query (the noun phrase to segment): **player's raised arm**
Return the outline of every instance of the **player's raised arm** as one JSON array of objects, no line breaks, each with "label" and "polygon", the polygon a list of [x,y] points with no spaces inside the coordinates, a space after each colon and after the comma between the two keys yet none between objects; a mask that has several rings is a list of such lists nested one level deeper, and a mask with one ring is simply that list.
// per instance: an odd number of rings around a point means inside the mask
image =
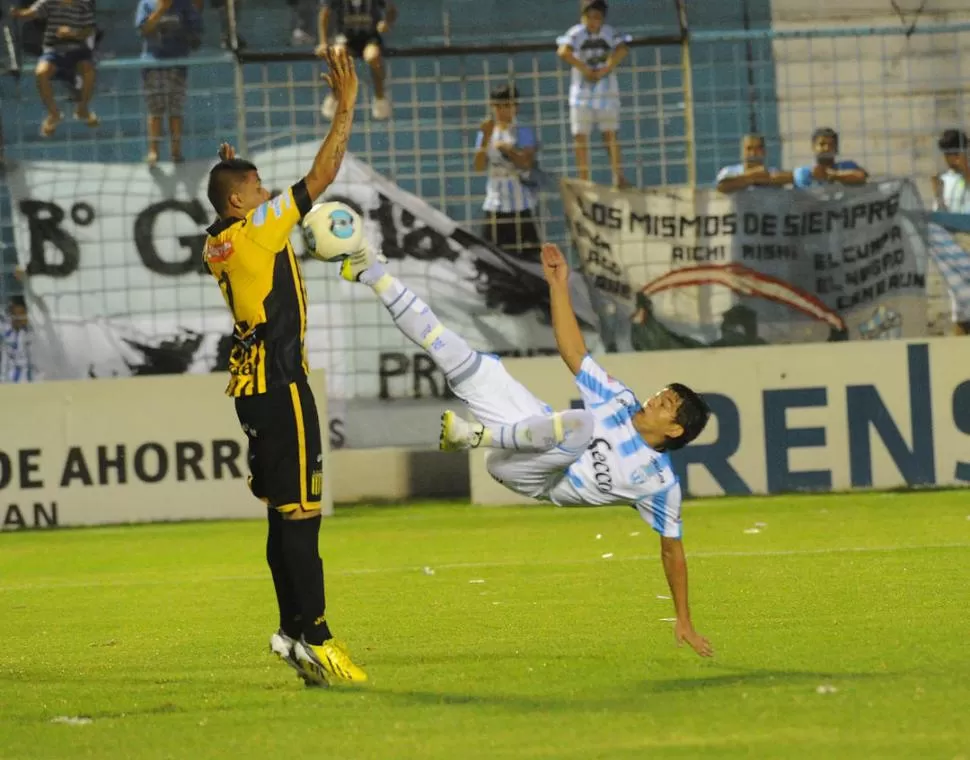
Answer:
[{"label": "player's raised arm", "polygon": [[306,187],[311,200],[318,198],[335,179],[347,148],[358,90],[358,81],[354,63],[344,48],[327,48],[326,57],[330,72],[324,76],[337,102],[337,108],[328,134],[315,157],[312,167],[305,177]]},{"label": "player's raised arm", "polygon": [[567,366],[574,375],[579,373],[587,351],[584,339],[572,306],[569,288],[569,268],[564,255],[555,244],[547,243],[542,246],[541,258],[544,274],[549,286],[552,322],[555,337],[560,355]]},{"label": "player's raised arm", "polygon": [[713,655],[713,650],[709,641],[694,630],[691,620],[688,599],[688,578],[686,558],[681,539],[661,536],[661,555],[665,573],[675,608],[676,620],[674,633],[678,646],[686,642],[702,657],[709,657]]}]

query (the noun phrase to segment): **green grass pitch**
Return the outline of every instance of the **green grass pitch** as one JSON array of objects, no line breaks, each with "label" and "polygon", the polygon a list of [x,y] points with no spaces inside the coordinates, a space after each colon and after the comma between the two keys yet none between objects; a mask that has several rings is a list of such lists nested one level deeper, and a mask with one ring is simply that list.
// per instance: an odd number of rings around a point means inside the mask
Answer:
[{"label": "green grass pitch", "polygon": [[[263,560],[263,521],[166,525],[0,535],[0,758],[449,758],[642,758],[646,757],[969,758],[970,743],[970,497],[957,491],[715,500],[687,505],[685,527],[695,625],[715,643],[713,661],[674,647],[657,537],[630,509],[476,508],[458,505],[346,508],[325,523],[322,537],[331,624],[372,678],[363,688],[304,689],[289,669],[267,653],[267,638],[276,626],[272,588]],[[85,726],[54,722],[58,717],[89,717]]]}]

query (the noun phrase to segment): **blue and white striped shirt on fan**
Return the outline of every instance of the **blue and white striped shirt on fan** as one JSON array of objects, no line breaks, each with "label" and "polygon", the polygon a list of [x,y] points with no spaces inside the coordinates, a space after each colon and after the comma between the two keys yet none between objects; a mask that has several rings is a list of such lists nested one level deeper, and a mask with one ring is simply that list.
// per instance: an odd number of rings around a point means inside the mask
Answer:
[{"label": "blue and white striped shirt on fan", "polygon": [[33,337],[30,329],[16,329],[5,321],[0,321],[0,383],[29,383],[35,379],[32,358],[32,347]]},{"label": "blue and white striped shirt on fan", "polygon": [[79,49],[86,46],[86,40],[64,39],[57,37],[57,30],[63,25],[75,31],[95,27],[95,0],[38,0],[30,7],[47,21],[43,41],[43,48],[45,52],[53,51],[64,52]]},{"label": "blue and white striped shirt on fan", "polygon": [[[532,210],[536,207],[537,198],[535,190],[522,182],[522,172],[494,146],[501,143],[507,143],[519,148],[535,148],[537,144],[535,132],[532,128],[512,124],[501,130],[497,125],[493,130],[487,151],[488,159],[488,176],[485,199],[483,209],[489,212],[514,213]],[[477,138],[476,149],[482,146],[483,135],[480,130]]]},{"label": "blue and white striped shirt on fan", "polygon": [[[591,34],[584,24],[577,24],[556,40],[559,46],[568,46],[576,57],[594,70],[604,67],[613,51],[620,46],[629,43],[633,38],[629,35],[622,34],[608,24],[604,24],[597,34]],[[617,77],[614,72],[594,83],[587,81],[579,70],[572,66],[569,105],[573,107],[586,107],[595,110],[610,110],[619,108],[620,101]]]}]

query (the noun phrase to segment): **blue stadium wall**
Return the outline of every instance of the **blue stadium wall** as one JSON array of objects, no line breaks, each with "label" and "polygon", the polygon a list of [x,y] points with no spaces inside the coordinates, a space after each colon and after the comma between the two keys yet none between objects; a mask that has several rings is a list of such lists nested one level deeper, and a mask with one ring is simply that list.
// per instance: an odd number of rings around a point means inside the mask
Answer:
[{"label": "blue stadium wall", "polygon": [[[717,31],[768,28],[771,23],[770,0],[720,0],[716,2],[689,2],[695,127],[694,160],[699,184],[711,183],[719,166],[738,160],[738,135],[753,128],[767,135],[772,160],[779,160],[775,74],[770,41],[717,42]],[[468,128],[484,115],[480,105],[471,110],[456,104],[483,102],[488,85],[464,76],[508,70],[509,54],[496,53],[482,56],[397,57],[391,72],[413,72],[421,81],[414,87],[405,76],[394,77],[390,95],[395,103],[433,104],[439,96],[454,105],[410,121],[400,118],[384,136],[381,124],[353,135],[351,150],[371,157],[376,169],[393,174],[400,185],[434,202],[443,197],[484,194],[483,177],[444,188],[436,162],[444,155],[449,174],[461,174],[473,136]],[[138,55],[139,41],[133,27],[132,0],[99,0],[99,23],[107,32],[103,53],[119,60],[101,70],[95,105],[104,122],[96,134],[66,120],[55,140],[41,140],[36,129],[43,116],[29,71],[18,83],[6,77],[0,86],[0,101],[8,159],[140,162],[144,154],[144,104],[139,92],[141,72],[123,61]],[[577,21],[578,0],[533,0],[525,4],[493,0],[399,0],[403,15],[389,42],[400,48],[454,44],[492,44],[497,40],[520,42],[550,40],[548,52],[513,54],[516,71],[549,71],[561,66],[554,54],[554,37]],[[319,133],[319,119],[311,106],[320,96],[309,88],[287,91],[287,80],[309,81],[318,76],[319,67],[312,62],[250,65],[244,67],[244,81],[261,87],[247,92],[246,130],[250,143],[271,144],[281,128],[288,130],[283,139]],[[233,67],[227,63],[191,67],[184,150],[188,158],[211,157],[216,139],[239,139]],[[256,1],[245,0],[239,32],[253,50],[289,50],[289,11],[283,0]],[[676,34],[678,25],[670,0],[610,0],[612,21],[637,36]],[[660,78],[666,108],[673,112],[683,100],[679,47],[669,46],[656,49],[664,68]],[[641,120],[639,136],[643,143],[669,142],[684,137],[684,119]],[[646,167],[640,177],[644,186],[687,181],[686,155],[683,161],[670,161],[664,170]],[[517,78],[526,103],[533,95],[550,96],[559,92],[556,77]],[[0,241],[7,264],[11,258],[10,207],[5,185],[0,181]],[[551,124],[561,112],[558,97],[524,109],[522,120]],[[219,54],[219,22],[215,11],[207,10],[205,43],[198,56]],[[539,137],[546,144],[562,141],[562,127],[544,126]],[[638,107],[653,108],[656,95],[641,81]],[[444,210],[459,219],[467,217],[467,205],[463,202]],[[633,124],[623,124],[621,140],[636,141]],[[440,73],[453,80],[436,86],[426,79]],[[631,92],[630,73],[621,74],[621,87]],[[381,161],[381,154],[394,156],[393,167]],[[556,215],[557,203],[553,198],[546,213]],[[281,85],[266,95],[266,83]]]}]

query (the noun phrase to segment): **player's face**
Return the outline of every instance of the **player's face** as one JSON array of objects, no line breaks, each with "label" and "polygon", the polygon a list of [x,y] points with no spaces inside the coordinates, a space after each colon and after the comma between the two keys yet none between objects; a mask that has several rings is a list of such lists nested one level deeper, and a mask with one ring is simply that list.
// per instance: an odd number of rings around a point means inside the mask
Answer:
[{"label": "player's face", "polygon": [[601,29],[604,23],[605,18],[603,13],[598,10],[589,10],[583,16],[583,21],[588,31],[594,34],[598,33]]},{"label": "player's face", "polygon": [[765,152],[764,144],[757,138],[746,137],[743,141],[742,146],[742,151],[744,163],[749,166],[759,166],[764,164]]},{"label": "player's face", "polygon": [[644,411],[646,427],[660,436],[671,438],[679,437],[683,432],[682,426],[676,422],[676,417],[682,401],[676,392],[667,387],[652,396],[645,404]]},{"label": "player's face", "polygon": [[11,326],[17,329],[23,329],[27,327],[28,323],[28,316],[26,308],[18,304],[10,307],[9,311]]},{"label": "player's face", "polygon": [[235,191],[230,198],[230,206],[242,216],[247,214],[270,199],[270,192],[263,185],[257,172],[253,171],[248,174],[245,180],[236,186]]},{"label": "player's face", "polygon": [[837,141],[835,137],[824,135],[817,138],[813,144],[813,148],[818,161],[834,161],[837,154]]}]

